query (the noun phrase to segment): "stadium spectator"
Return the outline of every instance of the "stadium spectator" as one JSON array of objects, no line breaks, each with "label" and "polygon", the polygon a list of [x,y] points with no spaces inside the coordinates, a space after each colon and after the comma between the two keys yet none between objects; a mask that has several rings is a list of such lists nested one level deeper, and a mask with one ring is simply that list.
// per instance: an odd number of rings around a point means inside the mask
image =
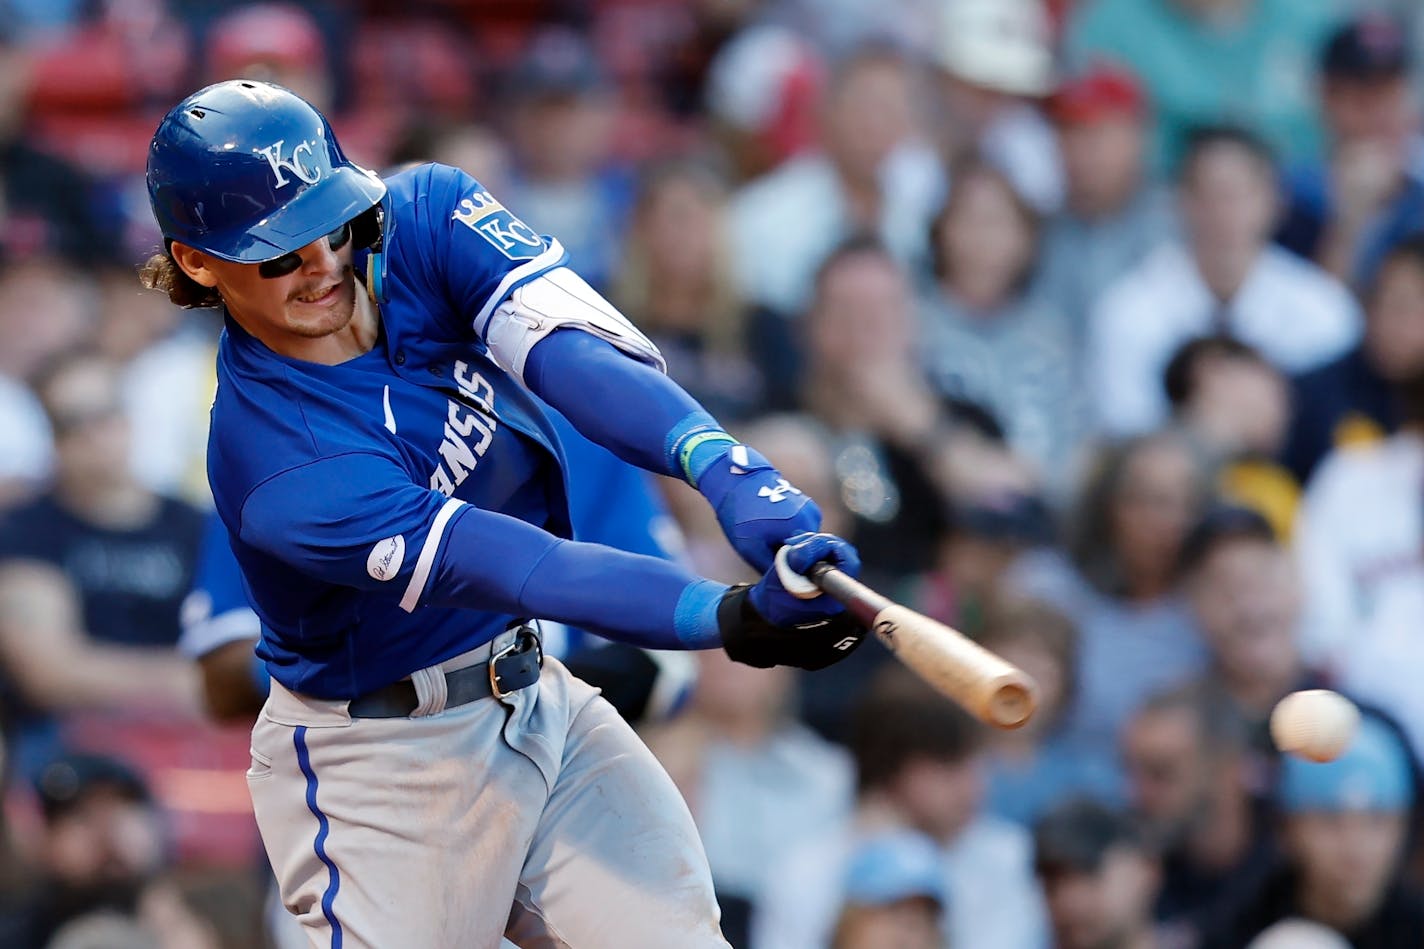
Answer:
[{"label": "stadium spectator", "polygon": [[1275,851],[1269,815],[1263,799],[1254,795],[1244,723],[1229,708],[1216,704],[1199,688],[1189,685],[1152,697],[1123,730],[1122,752],[1133,810],[1142,821],[1161,858],[1162,879],[1154,910],[1155,917],[1176,931],[1199,934],[1222,912],[1226,901],[1263,877],[1271,866]]},{"label": "stadium spectator", "polygon": [[1133,267],[1159,243],[1173,235],[1177,226],[1170,192],[1150,177],[1145,159],[1151,108],[1135,76],[1123,68],[1100,64],[1062,84],[1048,103],[1048,112],[1054,122],[1065,175],[1065,198],[1062,210],[1050,218],[1045,229],[1039,283],[1041,291],[1066,314],[1076,343],[1084,340],[1090,308],[1108,286]]},{"label": "stadium spectator", "polygon": [[1286,857],[1279,867],[1256,886],[1242,892],[1232,914],[1203,944],[1214,949],[1238,949],[1271,925],[1285,918],[1300,917],[1329,927],[1344,935],[1353,949],[1403,949],[1424,944],[1424,897],[1400,875],[1408,820],[1415,794],[1408,749],[1396,731],[1372,715],[1366,714],[1344,755],[1324,765],[1289,756],[1284,757],[1276,791],[1283,814],[1281,838]]},{"label": "stadium spectator", "polygon": [[474,123],[435,123],[413,125],[394,146],[390,159],[392,165],[399,167],[414,163],[433,161],[459,168],[477,179],[492,194],[503,194],[510,189],[512,157],[505,139],[488,126]]},{"label": "stadium spectator", "polygon": [[1065,494],[1090,419],[1079,376],[1078,347],[1063,312],[1048,297],[1030,293],[1039,239],[1039,218],[1004,174],[983,160],[969,159],[952,167],[953,188],[946,204],[931,226],[934,282],[926,286],[921,305],[923,359],[933,384],[945,397],[978,405],[997,420],[1015,454],[1032,462],[1051,495]]},{"label": "stadium spectator", "polygon": [[610,288],[610,300],[658,345],[668,364],[668,373],[710,410],[731,423],[748,417],[765,400],[761,375],[747,355],[746,312],[733,279],[724,211],[727,198],[725,185],[711,169],[694,163],[668,163],[644,173],[619,268]]},{"label": "stadium spectator", "polygon": [[40,255],[0,265],[0,419],[0,506],[40,489],[52,463],[51,433],[41,405],[28,384],[35,372],[55,355],[75,346],[94,326],[90,284],[59,257]]},{"label": "stadium spectator", "polygon": [[628,171],[614,160],[614,103],[608,77],[585,38],[566,28],[550,27],[535,35],[510,77],[509,95],[504,103],[515,161],[510,191],[500,199],[515,208],[532,229],[557,239],[569,254],[573,265],[595,288],[605,288],[617,264],[617,252],[632,203],[634,183]]},{"label": "stadium spectator", "polygon": [[1412,236],[1393,246],[1376,272],[1367,295],[1364,335],[1359,344],[1336,360],[1293,378],[1294,414],[1284,460],[1303,482],[1311,476],[1319,462],[1332,448],[1378,440],[1397,429],[1401,419],[1396,385],[1424,371],[1424,236]]},{"label": "stadium spectator", "polygon": [[1165,944],[1155,938],[1151,912],[1152,902],[1160,882],[1160,869],[1155,853],[1140,830],[1127,815],[1090,801],[1069,800],[1043,816],[1034,829],[1035,868],[1045,895],[1056,949],[1101,949],[1109,946],[1121,949],[1151,949]]},{"label": "stadium spectator", "polygon": [[1085,797],[1116,804],[1122,799],[1121,777],[1110,749],[1074,748],[1064,741],[1060,729],[1065,710],[1071,704],[1077,660],[1077,631],[1067,617],[1050,607],[1033,601],[1004,598],[991,607],[976,641],[1027,672],[1037,684],[1037,709],[1028,723],[1017,729],[990,735],[986,765],[986,810],[1030,828],[1048,811],[1064,800]]},{"label": "stadium spectator", "polygon": [[1352,694],[1385,708],[1403,723],[1416,749],[1424,749],[1424,691],[1420,690],[1416,672],[1424,661],[1424,558],[1424,400],[1424,371],[1399,384],[1401,430],[1383,442],[1336,450],[1323,461],[1306,492],[1296,536],[1311,626],[1305,644],[1306,658]]},{"label": "stadium spectator", "polygon": [[102,909],[133,917],[143,888],[166,865],[165,836],[160,815],[143,780],[123,762],[103,756],[73,753],[54,760],[37,776],[34,786],[42,812],[42,824],[36,850],[37,868],[33,877],[25,937],[17,945],[40,947],[66,922]]},{"label": "stadium spectator", "polygon": [[1326,42],[1320,57],[1321,97],[1329,147],[1328,159],[1287,169],[1285,177],[1286,212],[1277,237],[1285,247],[1316,262],[1343,281],[1357,283],[1372,276],[1384,247],[1424,224],[1424,139],[1420,136],[1417,99],[1411,85],[1414,58],[1403,23],[1383,10],[1366,11],[1338,28]]},{"label": "stadium spectator", "polygon": [[1290,394],[1287,379],[1253,348],[1231,336],[1204,336],[1185,342],[1173,355],[1164,372],[1163,385],[1175,425],[1205,455],[1216,470],[1219,493],[1265,514],[1284,539],[1289,538],[1300,497],[1300,484],[1276,459],[1285,441],[1291,413]]},{"label": "stadium spectator", "polygon": [[692,812],[705,847],[722,913],[723,932],[734,945],[745,945],[750,914],[770,884],[769,870],[779,857],[844,820],[852,804],[852,768],[844,752],[816,736],[792,717],[795,680],[789,668],[760,669],[736,665],[719,654],[697,653],[698,683],[686,712],[668,724],[644,733],[647,743],[679,787]]},{"label": "stadium spectator", "polygon": [[1081,0],[1071,17],[1065,41],[1068,59],[1077,66],[1101,59],[1127,64],[1141,77],[1152,99],[1157,118],[1156,151],[1159,169],[1173,168],[1185,148],[1190,128],[1204,121],[1240,121],[1257,128],[1277,152],[1292,162],[1316,158],[1321,152],[1321,129],[1314,94],[1315,54],[1337,17],[1332,3],[1299,4],[1293,0]]},{"label": "stadium spectator", "polygon": [[1043,910],[1031,873],[1030,841],[1025,830],[985,814],[982,805],[982,729],[977,723],[906,670],[892,663],[876,675],[857,709],[851,747],[856,760],[858,801],[852,818],[823,828],[817,836],[791,851],[773,869],[753,922],[753,949],[789,949],[826,946],[833,932],[847,867],[859,844],[889,829],[908,828],[924,834],[938,843],[947,898],[944,936],[948,945],[975,947],[1035,947],[1047,938]]},{"label": "stadium spectator", "polygon": [[179,635],[179,606],[189,586],[202,527],[202,514],[180,502],[151,493],[129,473],[129,429],[121,411],[117,368],[100,356],[80,351],[57,358],[37,380],[37,389],[55,435],[55,475],[51,491],[9,512],[0,524],[0,652],[5,668],[4,689],[17,739],[12,751],[19,773],[32,773],[54,749],[56,714],[75,709],[161,708],[170,712],[195,713],[199,706],[194,672],[173,649]]},{"label": "stadium spectator", "polygon": [[946,901],[939,852],[932,840],[922,835],[904,831],[888,833],[863,843],[851,857],[844,886],[844,900],[829,949],[883,949],[892,945],[898,949],[942,949],[941,921]]},{"label": "stadium spectator", "polygon": [[1268,728],[1269,715],[1277,702],[1292,690],[1321,687],[1322,680],[1308,669],[1299,648],[1303,624],[1303,596],[1296,563],[1267,519],[1249,508],[1221,505],[1209,510],[1186,537],[1179,563],[1193,615],[1211,651],[1210,665],[1202,686],[1209,702],[1240,717],[1254,752],[1273,762],[1275,754]]},{"label": "stadium spectator", "polygon": [[945,410],[929,386],[917,359],[914,311],[906,275],[875,238],[856,238],[838,247],[823,263],[815,281],[815,299],[801,322],[807,362],[801,385],[801,406],[833,431],[833,462],[842,498],[854,518],[851,534],[870,571],[892,576],[922,569],[930,563],[940,533],[944,501],[930,456],[944,444]]},{"label": "stadium spectator", "polygon": [[1108,431],[1121,434],[1143,431],[1162,421],[1166,406],[1156,382],[1177,346],[1191,337],[1210,334],[1231,335],[1253,346],[1284,372],[1302,372],[1336,357],[1355,341],[1359,333],[1359,309],[1343,285],[1314,266],[1269,243],[1277,209],[1275,168],[1267,147],[1251,132],[1226,126],[1196,129],[1188,140],[1177,183],[1186,241],[1164,243],[1105,291],[1090,317],[1088,362],[1099,420]]},{"label": "stadium spectator", "polygon": [[1008,588],[1055,605],[1073,620],[1080,634],[1074,703],[1064,724],[1069,739],[1088,748],[1111,748],[1123,723],[1148,695],[1194,676],[1204,667],[1206,652],[1175,586],[1175,571],[1182,541],[1210,494],[1207,472],[1191,446],[1179,434],[1161,433],[1108,446],[1097,460],[1074,507],[1065,556],[1055,551],[1037,551],[1024,557],[1007,578]]},{"label": "stadium spectator", "polygon": [[735,272],[747,300],[789,320],[805,308],[812,295],[817,269],[840,242],[858,232],[876,233],[903,265],[922,259],[934,198],[942,191],[941,172],[934,152],[925,144],[916,105],[914,74],[900,52],[890,47],[873,45],[853,51],[837,64],[822,106],[820,148],[790,160],[740,189],[733,197],[730,212]]},{"label": "stadium spectator", "polygon": [[950,499],[946,531],[939,541],[934,565],[926,572],[912,579],[907,587],[907,600],[919,610],[971,636],[977,636],[985,629],[992,603],[996,600],[1013,565],[1023,553],[1050,542],[1054,525],[1045,503],[1007,483],[996,490],[969,491]]},{"label": "stadium spectator", "polygon": [[948,0],[940,5],[940,24],[929,57],[937,68],[937,130],[943,156],[950,166],[970,156],[982,154],[1002,168],[1038,213],[1050,213],[1058,209],[1063,197],[1063,174],[1051,129],[1034,103],[1053,90],[1054,78],[1050,26],[1042,0]]}]

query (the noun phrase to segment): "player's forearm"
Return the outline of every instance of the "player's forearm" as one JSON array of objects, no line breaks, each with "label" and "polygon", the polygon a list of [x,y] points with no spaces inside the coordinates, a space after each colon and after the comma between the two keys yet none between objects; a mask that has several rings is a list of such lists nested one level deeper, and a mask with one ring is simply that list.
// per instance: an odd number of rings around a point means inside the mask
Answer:
[{"label": "player's forearm", "polygon": [[426,603],[515,614],[568,623],[626,643],[655,649],[701,649],[721,645],[716,612],[728,586],[696,577],[674,563],[599,545],[563,540],[517,519],[473,508],[467,509],[449,526],[448,537],[432,572]]},{"label": "player's forearm", "polygon": [[581,433],[627,462],[654,472],[691,481],[687,462],[700,441],[719,436],[723,451],[730,438],[721,435],[721,427],[701,405],[670,378],[592,335],[573,329],[553,333],[533,347],[525,369],[525,380],[536,394],[565,415]]}]

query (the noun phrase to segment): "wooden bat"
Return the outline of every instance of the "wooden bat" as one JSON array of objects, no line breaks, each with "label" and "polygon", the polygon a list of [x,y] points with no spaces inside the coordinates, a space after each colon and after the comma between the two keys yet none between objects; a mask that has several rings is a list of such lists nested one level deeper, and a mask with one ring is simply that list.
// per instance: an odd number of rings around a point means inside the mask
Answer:
[{"label": "wooden bat", "polygon": [[[778,569],[783,585],[796,596],[814,595],[817,588],[844,604],[850,613],[868,627],[897,658],[926,681],[983,722],[1002,729],[1015,729],[1028,722],[1036,706],[1036,684],[1025,672],[965,637],[962,633],[887,598],[829,564],[816,564],[805,578],[792,572],[779,552]],[[793,577],[802,580],[801,593],[786,584]]]}]

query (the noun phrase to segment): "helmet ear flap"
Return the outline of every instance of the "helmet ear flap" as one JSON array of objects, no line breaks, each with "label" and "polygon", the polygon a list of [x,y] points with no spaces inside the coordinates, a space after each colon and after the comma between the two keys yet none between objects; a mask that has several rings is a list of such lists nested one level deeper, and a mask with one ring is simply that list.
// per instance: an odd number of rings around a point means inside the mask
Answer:
[{"label": "helmet ear flap", "polygon": [[352,231],[352,243],[354,249],[371,248],[374,253],[381,250],[384,213],[379,202],[352,220],[350,224]]}]

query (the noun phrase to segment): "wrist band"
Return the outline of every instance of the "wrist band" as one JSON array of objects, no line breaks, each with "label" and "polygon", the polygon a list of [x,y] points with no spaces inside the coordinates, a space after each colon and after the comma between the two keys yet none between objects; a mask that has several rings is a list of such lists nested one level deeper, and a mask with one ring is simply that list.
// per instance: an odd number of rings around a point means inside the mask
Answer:
[{"label": "wrist band", "polygon": [[695,488],[702,473],[714,458],[723,454],[720,450],[713,453],[704,451],[701,458],[693,458],[697,449],[737,444],[737,440],[725,431],[718,429],[711,429],[689,434],[674,448],[678,466],[687,482]]}]

